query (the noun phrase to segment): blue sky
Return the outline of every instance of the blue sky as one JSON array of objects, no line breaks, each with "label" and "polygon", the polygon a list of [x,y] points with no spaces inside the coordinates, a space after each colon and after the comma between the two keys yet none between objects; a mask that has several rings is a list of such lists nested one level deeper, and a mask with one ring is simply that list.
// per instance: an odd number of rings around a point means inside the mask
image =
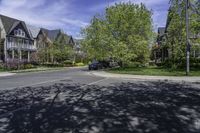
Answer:
[{"label": "blue sky", "polygon": [[88,25],[92,17],[97,13],[103,13],[104,9],[109,5],[113,5],[120,2],[127,2],[129,1],[135,3],[144,3],[148,8],[153,10],[153,17],[154,25],[155,29],[161,26],[165,26],[168,8],[169,6],[169,0],[0,0],[0,14],[6,15],[12,17],[23,20],[29,24],[33,25],[37,27],[42,27],[51,29],[55,29],[59,28],[64,30],[68,34],[72,35],[77,38],[79,38],[80,29]]}]

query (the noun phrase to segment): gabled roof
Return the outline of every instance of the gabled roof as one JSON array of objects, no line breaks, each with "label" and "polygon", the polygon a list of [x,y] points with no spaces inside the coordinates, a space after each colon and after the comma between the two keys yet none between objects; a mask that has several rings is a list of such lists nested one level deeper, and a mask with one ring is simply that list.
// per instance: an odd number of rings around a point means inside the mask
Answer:
[{"label": "gabled roof", "polygon": [[20,24],[20,21],[15,21],[17,22],[14,22],[8,33],[8,34],[13,31],[11,30],[15,30],[13,29]]},{"label": "gabled roof", "polygon": [[19,22],[19,20],[12,18],[2,15],[0,15],[0,17],[2,21],[4,28],[7,34],[8,32],[9,34],[10,29],[13,27],[14,23]]},{"label": "gabled roof", "polygon": [[58,35],[62,32],[61,31],[60,29],[54,30],[50,30],[42,28],[41,27],[42,32],[44,32],[51,41],[53,42],[57,39]]},{"label": "gabled roof", "polygon": [[35,27],[31,25],[27,25],[27,27],[29,31],[29,32],[33,38],[37,38],[38,35],[40,31],[40,28]]},{"label": "gabled roof", "polygon": [[73,37],[68,35],[64,33],[63,33],[66,39],[66,43],[69,43],[71,40],[74,44],[75,43]]},{"label": "gabled roof", "polygon": [[61,33],[57,39],[56,41],[59,41],[57,42],[61,41],[63,43],[69,45],[67,44],[71,44],[71,46],[74,46],[75,44],[75,42],[72,36],[70,36],[65,33],[61,32]]},{"label": "gabled roof", "polygon": [[26,33],[28,33],[28,35],[31,39],[31,36],[28,29],[27,28],[27,27],[24,21],[18,20],[7,16],[1,15],[0,16],[1,21],[2,19],[2,23],[4,27],[6,34],[9,34],[17,25],[22,24],[24,28]]}]

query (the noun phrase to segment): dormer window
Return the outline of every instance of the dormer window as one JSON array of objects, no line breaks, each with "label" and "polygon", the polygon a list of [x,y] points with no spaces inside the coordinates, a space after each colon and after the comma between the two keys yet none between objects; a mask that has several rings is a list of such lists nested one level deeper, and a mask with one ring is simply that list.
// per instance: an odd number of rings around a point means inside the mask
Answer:
[{"label": "dormer window", "polygon": [[19,29],[18,32],[20,36],[22,34],[22,30]]},{"label": "dormer window", "polygon": [[15,30],[14,32],[14,36],[15,34],[17,37],[18,33],[18,30]]},{"label": "dormer window", "polygon": [[14,35],[16,36],[25,37],[25,33],[22,29],[18,29],[14,31]]},{"label": "dormer window", "polygon": [[22,36],[25,37],[25,32],[22,32]]}]

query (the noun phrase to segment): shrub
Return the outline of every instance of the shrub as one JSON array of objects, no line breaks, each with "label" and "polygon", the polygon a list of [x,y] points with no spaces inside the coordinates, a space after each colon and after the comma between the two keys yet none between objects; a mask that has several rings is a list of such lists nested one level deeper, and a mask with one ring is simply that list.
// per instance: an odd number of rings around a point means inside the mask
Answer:
[{"label": "shrub", "polygon": [[24,69],[30,69],[35,67],[31,64],[25,64],[24,67]]},{"label": "shrub", "polygon": [[81,63],[75,63],[75,66],[85,66],[85,64],[80,62]]},{"label": "shrub", "polygon": [[59,63],[44,63],[43,66],[48,67],[64,67],[64,65]]},{"label": "shrub", "polygon": [[0,69],[3,69],[4,68],[4,64],[2,63],[0,63]]},{"label": "shrub", "polygon": [[69,67],[73,66],[73,62],[71,60],[67,60],[63,62],[64,66]]},{"label": "shrub", "polygon": [[190,62],[191,67],[196,68],[200,68],[200,58],[192,58],[191,57]]},{"label": "shrub", "polygon": [[[175,69],[179,68],[180,69],[184,69],[186,66],[186,59],[184,58],[182,59],[177,59],[173,61],[174,60],[169,59],[165,60],[162,64],[162,66],[169,68]],[[190,58],[190,67],[195,68],[199,68],[200,66],[200,59],[198,58]]]},{"label": "shrub", "polygon": [[16,70],[22,68],[23,65],[22,62],[21,62],[16,59],[12,60],[7,61],[6,65],[5,63],[5,67],[9,70]]},{"label": "shrub", "polygon": [[31,64],[35,66],[38,66],[40,64],[36,61],[31,61]]},{"label": "shrub", "polygon": [[150,61],[149,64],[149,66],[156,66],[155,62],[154,61]]}]

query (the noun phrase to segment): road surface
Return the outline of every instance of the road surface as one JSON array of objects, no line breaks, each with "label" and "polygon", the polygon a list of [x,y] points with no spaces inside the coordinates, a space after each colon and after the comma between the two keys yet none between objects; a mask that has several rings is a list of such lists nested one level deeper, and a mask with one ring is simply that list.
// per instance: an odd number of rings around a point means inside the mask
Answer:
[{"label": "road surface", "polygon": [[91,75],[87,70],[86,68],[66,68],[66,69],[58,71],[50,71],[42,72],[26,73],[18,74],[11,76],[4,77],[0,77],[0,90],[7,90],[11,89],[20,88],[31,86],[42,86],[51,85],[55,83],[62,82],[69,82],[69,81],[78,83],[83,84],[89,84],[96,81],[103,79],[103,78]]},{"label": "road surface", "polygon": [[133,133],[200,133],[200,83],[173,83],[169,81],[143,81],[127,79],[117,78],[98,77],[89,72],[84,68],[77,68],[75,69],[68,69],[59,71],[36,73],[18,74],[14,76],[0,78],[0,133]]}]

